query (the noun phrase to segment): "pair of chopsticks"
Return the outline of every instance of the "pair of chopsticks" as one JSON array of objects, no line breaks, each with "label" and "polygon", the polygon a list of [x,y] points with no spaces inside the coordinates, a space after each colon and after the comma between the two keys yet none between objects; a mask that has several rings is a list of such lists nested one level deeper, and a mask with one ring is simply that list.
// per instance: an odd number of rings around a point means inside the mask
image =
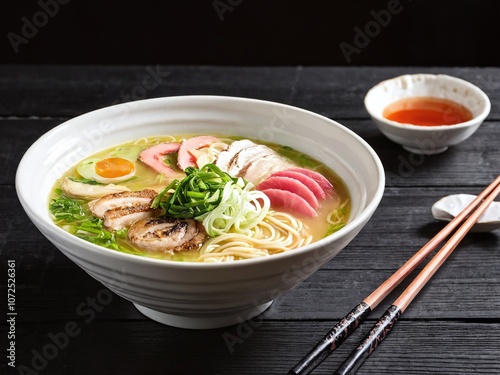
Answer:
[{"label": "pair of chopsticks", "polygon": [[443,241],[461,224],[462,224],[416,277],[413,281],[393,303],[377,322],[363,340],[334,373],[334,375],[340,375],[355,374],[361,366],[387,335],[402,314],[421,290],[445,261],[495,198],[500,192],[500,176],[498,176],[484,191],[451,221],[435,236],[417,252],[399,269],[335,325],[312,350],[289,371],[287,375],[303,375],[308,374],[342,344],[345,340],[383,299],[403,280]]}]

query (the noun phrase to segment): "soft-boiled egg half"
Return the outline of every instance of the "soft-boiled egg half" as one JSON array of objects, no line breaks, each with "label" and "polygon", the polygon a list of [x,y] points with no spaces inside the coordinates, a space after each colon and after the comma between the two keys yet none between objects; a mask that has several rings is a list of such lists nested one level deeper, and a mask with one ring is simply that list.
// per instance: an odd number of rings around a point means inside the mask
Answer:
[{"label": "soft-boiled egg half", "polygon": [[136,147],[124,147],[115,150],[110,154],[102,158],[92,158],[84,160],[77,168],[77,172],[84,178],[93,180],[97,182],[105,184],[116,183],[128,180],[134,176],[136,170],[134,162],[136,161],[140,149]]}]

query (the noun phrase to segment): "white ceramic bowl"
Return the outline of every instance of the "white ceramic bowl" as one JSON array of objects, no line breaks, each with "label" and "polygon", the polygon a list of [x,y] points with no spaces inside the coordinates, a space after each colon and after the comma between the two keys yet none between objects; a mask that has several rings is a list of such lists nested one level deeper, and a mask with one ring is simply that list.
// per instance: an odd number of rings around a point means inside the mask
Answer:
[{"label": "white ceramic bowl", "polygon": [[[130,301],[145,315],[162,323],[178,327],[199,329],[227,326],[249,319],[266,309],[276,297],[294,287],[337,254],[354,238],[371,217],[382,198],[385,180],[383,167],[377,155],[361,138],[340,124],[314,113],[286,105],[250,99],[209,96],[186,96],[161,98],[128,103],[97,110],[65,122],[44,135],[30,147],[20,162],[16,177],[17,193],[24,209],[37,228],[61,251],[89,274],[117,294]],[[315,243],[290,252],[267,257],[224,264],[211,264],[168,261],[136,256],[102,248],[71,235],[53,223],[48,213],[48,195],[56,180],[69,168],[84,158],[100,150],[141,137],[184,133],[210,133],[236,135],[281,143],[305,152],[325,163],[336,171],[346,183],[352,197],[352,213],[348,224],[341,230]]]},{"label": "white ceramic bowl", "polygon": [[[479,127],[490,112],[491,104],[486,94],[476,86],[464,80],[446,75],[420,74],[404,75],[381,82],[368,91],[364,101],[365,107],[378,128],[389,139],[401,145],[410,152],[421,154],[436,154],[444,151],[450,146],[458,144],[472,135]],[[440,126],[421,126],[409,124],[403,124],[386,119],[383,115],[384,109],[390,104],[401,99],[411,97],[423,97],[421,96],[434,97],[451,100],[464,106],[471,111],[473,118],[469,121],[454,125]]]}]

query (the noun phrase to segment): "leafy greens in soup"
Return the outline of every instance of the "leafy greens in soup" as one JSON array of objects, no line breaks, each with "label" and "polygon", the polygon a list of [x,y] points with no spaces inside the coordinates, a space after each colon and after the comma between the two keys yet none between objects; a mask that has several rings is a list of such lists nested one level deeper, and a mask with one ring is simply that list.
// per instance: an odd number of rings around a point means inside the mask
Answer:
[{"label": "leafy greens in soup", "polygon": [[348,220],[350,208],[349,193],[340,178],[323,164],[289,147],[271,143],[263,144],[252,140],[210,135],[184,135],[143,138],[100,152],[82,161],[68,172],[56,183],[49,208],[56,224],[80,238],[110,249],[134,254],[178,261],[225,262],[266,256],[295,249],[320,239],[342,228]]}]

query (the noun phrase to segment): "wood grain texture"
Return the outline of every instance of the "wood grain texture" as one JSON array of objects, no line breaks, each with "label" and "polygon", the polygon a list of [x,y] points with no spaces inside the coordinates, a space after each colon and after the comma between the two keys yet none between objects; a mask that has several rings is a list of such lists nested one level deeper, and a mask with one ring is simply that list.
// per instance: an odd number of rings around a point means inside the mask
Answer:
[{"label": "wood grain texture", "polygon": [[[15,66],[3,66],[0,72],[0,95],[3,99],[0,105],[0,116],[73,116],[114,103],[154,97],[180,95],[229,95],[276,101],[301,107],[336,119],[368,117],[363,105],[363,99],[367,91],[379,81],[403,74],[424,73],[452,75],[469,81],[477,85],[487,93],[492,103],[491,120],[500,120],[500,68],[488,68],[476,69],[464,68],[366,67],[361,69],[353,67],[234,67],[192,66],[127,66],[123,67],[109,66],[45,66],[39,65]],[[158,85],[148,90],[139,87],[153,87],[153,80],[145,85],[144,80],[149,76],[156,78]]]},{"label": "wood grain texture", "polygon": [[[17,325],[18,364],[30,364],[34,350],[41,351],[49,342],[48,334],[60,332],[68,322],[75,322],[81,331],[47,366],[42,374],[206,374],[211,375],[284,374],[343,316],[397,269],[444,225],[431,217],[430,205],[445,195],[460,193],[477,194],[496,177],[500,168],[500,68],[314,68],[292,67],[275,68],[197,67],[160,67],[168,74],[156,88],[147,92],[147,97],[192,94],[238,95],[278,101],[315,111],[339,121],[365,139],[380,156],[387,175],[386,188],[381,204],[361,233],[337,256],[295,289],[278,298],[265,313],[248,323],[217,330],[191,331],[162,326],[144,317],[130,303],[117,296],[93,316],[86,308],[89,299],[95,298],[104,287],[77,267],[42,236],[25,215],[16,197],[14,180],[17,166],[24,152],[42,134],[73,116],[126,99],[149,73],[145,67],[53,66],[2,66],[0,70],[0,157],[0,255],[4,271],[6,259],[16,259],[19,321]],[[469,234],[401,317],[394,330],[360,370],[359,374],[500,374],[500,231],[490,233]],[[446,73],[467,79],[483,88],[492,99],[492,112],[488,119],[470,139],[439,155],[420,157],[407,152],[381,135],[364,111],[362,100],[367,89],[380,80],[404,73],[417,71]],[[370,315],[368,319],[314,374],[331,374],[405,286],[409,279],[400,286]],[[14,374],[0,357],[1,374]],[[2,318],[0,332],[3,344],[7,326]],[[1,295],[5,295],[5,284],[0,282]]]},{"label": "wood grain texture", "polygon": [[[249,375],[262,374],[275,375],[286,374],[288,370],[320,337],[317,332],[327,331],[331,322],[279,322],[266,320],[261,322],[254,322],[254,327],[241,325],[227,328],[204,331],[181,330],[160,325],[150,321],[130,321],[125,324],[119,321],[91,322],[75,321],[79,334],[69,340],[66,348],[60,351],[57,357],[48,363],[44,372],[57,375],[118,374],[158,374]],[[498,374],[500,367],[498,360],[498,348],[500,344],[500,323],[492,324],[437,321],[399,321],[397,326],[360,370],[359,375],[377,374],[396,375],[437,374],[441,375],[470,374]],[[55,334],[64,329],[66,321],[48,323],[24,324],[20,327],[18,341],[20,345],[19,363],[29,366],[36,352],[41,352],[46,345],[51,343],[48,332]],[[320,366],[315,370],[314,374],[331,374],[369,329],[373,322],[365,322],[349,339]]]}]

